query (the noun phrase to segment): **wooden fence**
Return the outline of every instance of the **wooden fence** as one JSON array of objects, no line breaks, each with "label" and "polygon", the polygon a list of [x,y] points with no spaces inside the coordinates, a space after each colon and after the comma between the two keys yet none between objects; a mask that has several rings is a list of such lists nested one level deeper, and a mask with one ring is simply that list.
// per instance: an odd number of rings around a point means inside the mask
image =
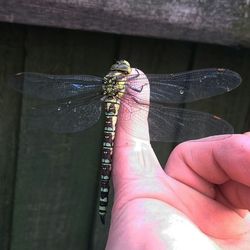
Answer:
[{"label": "wooden fence", "polygon": [[[250,129],[250,50],[242,47],[229,47],[218,45],[213,45],[213,39],[229,44],[213,37],[200,39],[202,32],[197,35],[195,41],[208,41],[212,44],[206,44],[164,39],[166,37],[177,37],[165,34],[162,39],[116,34],[111,30],[111,34],[86,31],[72,30],[15,24],[1,23],[0,28],[0,249],[7,250],[37,250],[41,249],[52,250],[104,249],[107,237],[109,224],[102,226],[97,215],[98,197],[98,182],[102,133],[102,120],[86,131],[75,134],[57,134],[42,130],[29,131],[25,115],[31,101],[10,89],[6,85],[7,78],[17,72],[28,71],[44,72],[55,74],[89,74],[103,76],[115,60],[121,58],[127,59],[133,67],[139,68],[146,73],[169,73],[208,67],[218,67],[229,68],[241,74],[243,82],[239,88],[227,94],[186,105],[186,107],[209,112],[224,118],[234,126],[237,133],[243,132]],[[154,143],[153,146],[160,160],[164,164],[172,145]],[[23,15],[22,20],[5,12],[5,21],[2,7],[0,11],[0,20],[7,22],[15,22],[28,23],[28,17]],[[249,45],[250,35],[249,31],[242,40]],[[48,19],[44,18],[43,24],[57,26]],[[228,43],[239,44],[245,44],[234,39]],[[35,6],[30,4],[30,8],[39,9],[39,5]],[[18,1],[23,4],[23,9],[28,8],[23,1]],[[123,31],[115,33],[135,34]],[[10,8],[7,2],[3,7]],[[16,7],[14,12],[22,11]],[[76,24],[71,28],[79,29]],[[191,35],[187,40],[193,40]]]}]

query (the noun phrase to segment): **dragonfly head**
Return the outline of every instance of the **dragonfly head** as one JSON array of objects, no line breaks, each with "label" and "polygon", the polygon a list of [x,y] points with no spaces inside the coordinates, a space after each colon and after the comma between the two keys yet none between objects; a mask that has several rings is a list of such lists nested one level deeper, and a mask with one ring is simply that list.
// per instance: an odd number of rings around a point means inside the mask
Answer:
[{"label": "dragonfly head", "polygon": [[111,66],[110,70],[113,71],[119,71],[126,74],[130,74],[132,69],[131,68],[130,63],[125,60],[117,60],[119,61],[115,61],[117,62]]}]

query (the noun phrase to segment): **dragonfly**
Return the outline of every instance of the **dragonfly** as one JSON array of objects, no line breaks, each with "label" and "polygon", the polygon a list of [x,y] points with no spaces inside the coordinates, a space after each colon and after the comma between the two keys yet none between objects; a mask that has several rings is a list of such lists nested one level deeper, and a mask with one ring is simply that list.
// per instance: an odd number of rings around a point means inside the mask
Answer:
[{"label": "dragonfly", "polygon": [[[100,180],[99,213],[101,221],[104,225],[107,207],[112,167],[112,160],[117,120],[123,124],[122,120],[126,120],[133,116],[133,121],[143,128],[141,113],[148,112],[148,124],[151,141],[172,142],[170,141],[180,142],[212,135],[233,133],[233,127],[224,120],[211,114],[170,106],[168,105],[191,102],[228,92],[240,85],[241,79],[239,74],[228,69],[213,68],[196,70],[173,74],[149,74],[141,76],[137,68],[133,70],[127,60],[118,60],[111,67],[108,73],[104,78],[90,75],[54,75],[31,72],[23,72],[17,74],[8,82],[14,89],[24,94],[43,101],[39,104],[30,106],[28,115],[30,126],[34,128],[43,128],[60,133],[73,133],[85,130],[91,127],[99,120],[103,107],[105,116],[104,135],[102,149],[102,157],[100,169]],[[131,136],[138,136],[134,128],[136,124],[124,127]],[[145,87],[150,87],[150,100],[146,100],[141,94]],[[125,116],[118,116],[121,104],[127,112]]]}]

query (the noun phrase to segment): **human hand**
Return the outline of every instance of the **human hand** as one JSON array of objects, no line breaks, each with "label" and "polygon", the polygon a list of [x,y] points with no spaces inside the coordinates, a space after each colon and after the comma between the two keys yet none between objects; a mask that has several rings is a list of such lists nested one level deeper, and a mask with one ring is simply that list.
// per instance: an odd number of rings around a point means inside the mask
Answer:
[{"label": "human hand", "polygon": [[[148,140],[138,140],[128,134],[118,122],[113,161],[113,170],[112,174],[115,193],[110,231],[106,249],[110,250],[125,249],[135,250],[146,249],[154,250],[169,249],[227,249],[250,249],[250,224],[249,220],[250,196],[250,133],[238,135],[210,137],[201,140],[185,142],[176,147],[163,170],[160,165]],[[141,131],[138,127],[138,133],[142,132],[148,135],[148,131]],[[129,122],[133,125],[133,117]]]}]

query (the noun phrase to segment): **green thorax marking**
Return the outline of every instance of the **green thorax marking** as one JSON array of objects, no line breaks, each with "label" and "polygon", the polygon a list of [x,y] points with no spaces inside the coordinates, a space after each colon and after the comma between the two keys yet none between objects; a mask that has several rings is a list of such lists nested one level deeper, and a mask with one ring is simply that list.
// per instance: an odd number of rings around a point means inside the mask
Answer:
[{"label": "green thorax marking", "polygon": [[125,60],[120,60],[111,66],[110,71],[104,78],[103,81],[104,82],[103,87],[103,95],[107,97],[106,99],[114,98],[118,98],[119,100],[124,94],[125,90],[125,86],[126,80],[125,82],[124,76],[130,74],[132,70],[129,63]]}]

